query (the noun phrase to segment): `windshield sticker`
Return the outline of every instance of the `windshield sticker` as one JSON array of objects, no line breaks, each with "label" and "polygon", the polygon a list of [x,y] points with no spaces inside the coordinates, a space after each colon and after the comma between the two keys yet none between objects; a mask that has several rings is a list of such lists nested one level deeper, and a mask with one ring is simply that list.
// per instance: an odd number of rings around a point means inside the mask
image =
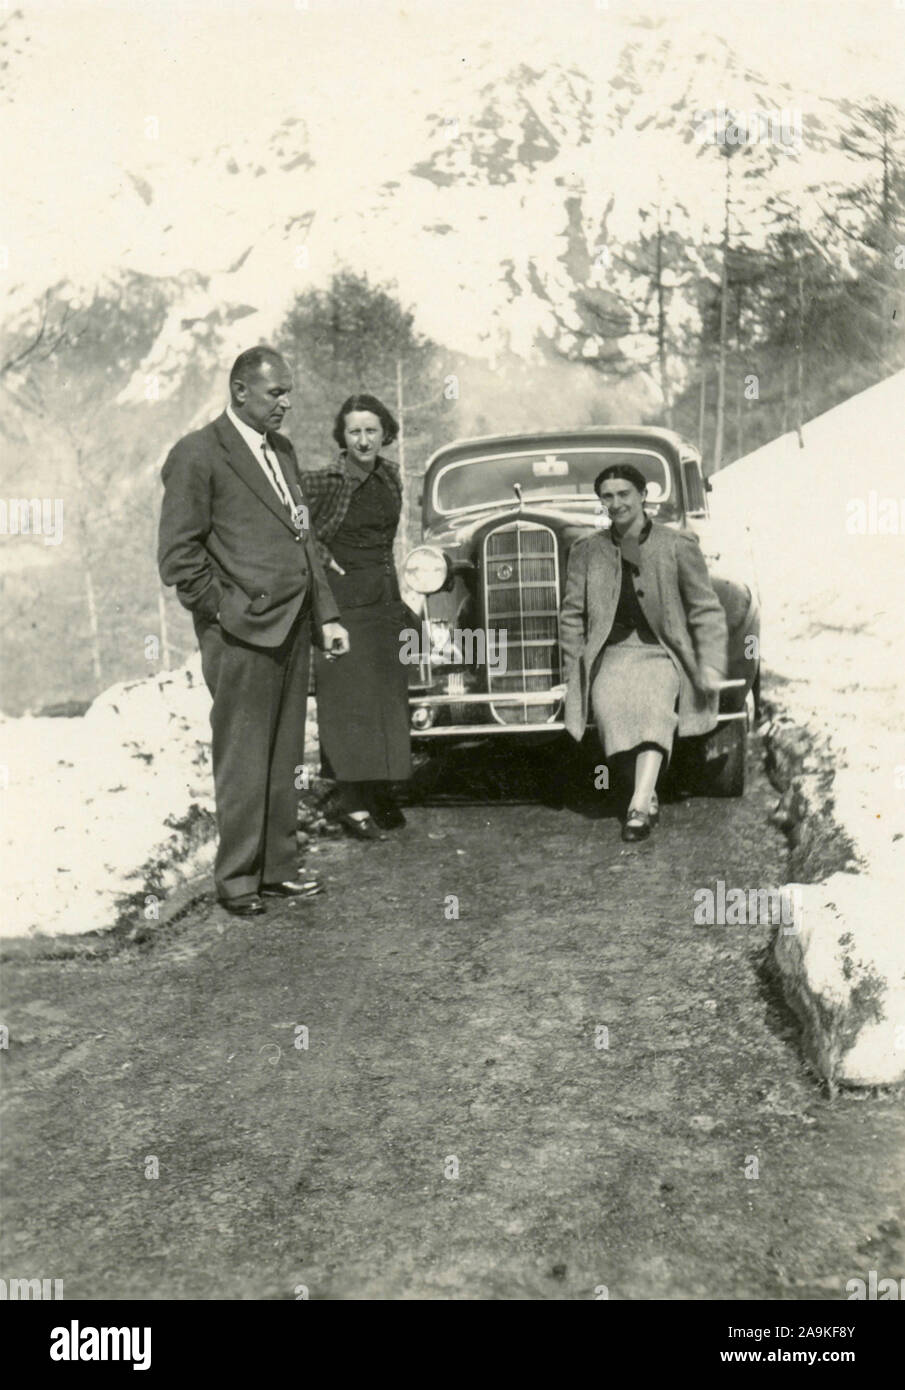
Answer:
[{"label": "windshield sticker", "polygon": [[549,454],[542,458],[536,458],[532,460],[532,472],[535,477],[548,477],[569,476],[569,465],[567,460]]}]

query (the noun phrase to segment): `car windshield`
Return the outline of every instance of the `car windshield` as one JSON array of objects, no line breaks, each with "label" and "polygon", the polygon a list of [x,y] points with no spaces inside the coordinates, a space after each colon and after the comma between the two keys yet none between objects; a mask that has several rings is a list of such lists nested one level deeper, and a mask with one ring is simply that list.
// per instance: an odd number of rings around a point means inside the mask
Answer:
[{"label": "car windshield", "polygon": [[513,486],[519,483],[524,500],[580,498],[594,499],[594,479],[604,469],[612,465],[631,465],[647,478],[647,504],[657,507],[665,504],[670,512],[675,506],[669,466],[660,455],[643,448],[571,446],[562,449],[498,452],[450,463],[440,468],[434,478],[431,499],[435,511],[444,514],[496,505],[512,505],[517,497]]}]

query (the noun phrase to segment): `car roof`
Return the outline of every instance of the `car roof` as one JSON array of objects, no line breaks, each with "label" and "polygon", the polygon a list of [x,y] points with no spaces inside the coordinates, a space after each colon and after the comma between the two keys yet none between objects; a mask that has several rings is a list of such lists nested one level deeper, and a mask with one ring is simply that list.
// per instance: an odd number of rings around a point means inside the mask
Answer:
[{"label": "car roof", "polygon": [[635,444],[660,445],[674,451],[692,448],[678,433],[666,428],[645,426],[591,426],[571,430],[510,434],[460,439],[443,446],[431,455],[425,471],[437,464],[481,454],[505,447],[507,451],[560,448],[585,444],[623,442],[629,445]]}]

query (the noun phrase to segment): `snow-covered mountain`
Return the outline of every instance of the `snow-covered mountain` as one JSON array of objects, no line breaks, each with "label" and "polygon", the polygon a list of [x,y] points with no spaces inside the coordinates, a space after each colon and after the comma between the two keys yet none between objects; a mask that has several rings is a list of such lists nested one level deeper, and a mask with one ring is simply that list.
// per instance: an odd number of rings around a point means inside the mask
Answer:
[{"label": "snow-covered mountain", "polygon": [[[97,570],[103,680],[134,675],[144,659],[138,639],[158,626],[153,544],[158,466],[176,437],[215,414],[224,400],[224,367],[240,348],[272,336],[299,291],[325,285],[340,267],[367,274],[373,284],[393,283],[420,330],[456,358],[463,386],[454,428],[464,434],[646,416],[657,408],[657,387],[644,370],[620,385],[565,363],[537,370],[538,340],[592,357],[593,308],[625,285],[618,254],[657,203],[692,262],[720,235],[725,160],[697,135],[721,105],[738,112],[795,113],[801,141],[755,147],[737,165],[735,222],[754,243],[766,197],[784,191],[815,214],[808,188],[846,174],[834,141],[846,97],[897,94],[894,29],[905,14],[866,0],[829,45],[810,42],[805,0],[760,0],[755,25],[748,9],[705,0],[644,0],[641,8],[616,1],[410,0],[187,0],[165,5],[38,0],[26,9],[0,12],[2,211],[0,246],[10,322],[36,321],[47,290],[80,310],[78,349],[46,371],[53,401],[26,400],[30,382],[4,376],[2,495],[63,499],[67,530],[60,547],[21,536],[3,537],[2,565],[11,624],[29,636],[2,700],[16,709],[97,689],[85,641],[86,575]],[[120,545],[136,554],[132,583],[118,595]],[[674,327],[691,311],[678,292],[671,298]],[[171,607],[176,646],[192,637]]]},{"label": "snow-covered mountain", "polygon": [[[836,100],[796,87],[745,61],[723,39],[690,22],[687,8],[659,20],[567,5],[558,24],[467,30],[461,22],[427,32],[423,6],[416,16],[420,46],[406,51],[404,64],[385,62],[376,11],[357,9],[351,32],[330,25],[338,6],[301,9],[295,36],[282,29],[279,74],[254,101],[264,58],[220,32],[196,31],[197,81],[166,67],[160,56],[174,36],[163,20],[147,32],[136,28],[134,94],[119,80],[105,138],[79,143],[105,89],[97,53],[76,85],[68,124],[54,133],[50,166],[58,181],[51,199],[45,174],[17,183],[10,243],[14,301],[21,309],[48,283],[64,280],[78,289],[119,268],[186,282],[149,354],[138,364],[122,399],[142,400],[149,373],[172,392],[189,361],[220,364],[241,344],[271,335],[295,293],[345,266],[397,284],[420,329],[452,350],[490,358],[503,348],[529,354],[538,336],[579,325],[572,298],[577,287],[619,284],[608,250],[636,234],[640,213],[660,201],[691,246],[720,224],[723,167],[716,147],[696,135],[720,104],[741,112],[797,112],[801,141],[750,150],[747,164],[771,164],[757,196],[739,179],[739,217],[756,237],[754,205],[778,190],[806,200],[804,189],[840,171],[829,137],[839,120]],[[51,56],[60,35],[38,34]],[[19,67],[19,104],[29,94]],[[213,80],[217,99],[204,96]]]}]

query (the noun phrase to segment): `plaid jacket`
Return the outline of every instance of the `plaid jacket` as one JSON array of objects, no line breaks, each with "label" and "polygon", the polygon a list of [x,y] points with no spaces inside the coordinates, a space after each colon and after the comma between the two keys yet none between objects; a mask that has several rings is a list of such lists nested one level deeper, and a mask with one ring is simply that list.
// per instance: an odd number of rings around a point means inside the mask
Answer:
[{"label": "plaid jacket", "polygon": [[[303,496],[308,507],[317,552],[325,565],[329,565],[331,558],[329,544],[341,527],[354,491],[363,482],[348,464],[342,452],[334,464],[322,469],[312,470],[300,469]],[[393,461],[380,456],[379,461],[391,486],[402,500],[402,484],[399,466]]]}]

